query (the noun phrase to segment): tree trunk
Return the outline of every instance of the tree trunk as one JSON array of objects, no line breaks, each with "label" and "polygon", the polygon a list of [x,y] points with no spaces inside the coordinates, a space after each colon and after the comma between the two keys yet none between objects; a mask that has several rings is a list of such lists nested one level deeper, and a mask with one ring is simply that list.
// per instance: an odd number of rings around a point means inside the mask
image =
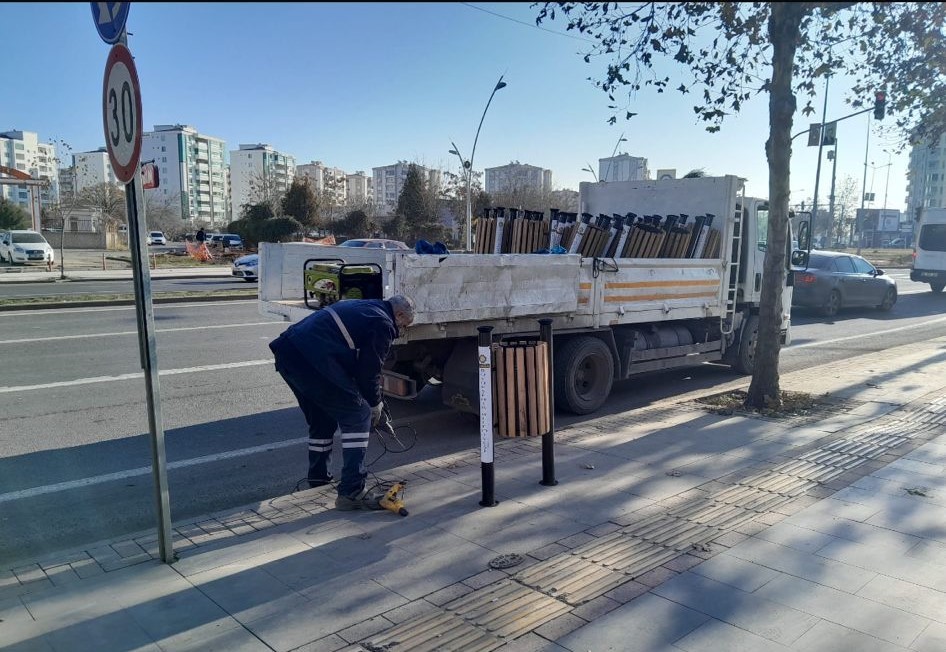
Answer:
[{"label": "tree trunk", "polygon": [[773,2],[768,27],[770,41],[773,47],[771,84],[769,92],[770,134],[766,146],[769,176],[769,213],[766,256],[764,262],[759,325],[753,374],[746,401],[747,406],[759,408],[780,403],[779,372],[780,334],[783,310],[782,299],[787,273],[786,253],[788,236],[790,190],[791,131],[796,102],[792,87],[792,77],[795,54],[799,39],[801,21],[805,11],[805,4]]}]

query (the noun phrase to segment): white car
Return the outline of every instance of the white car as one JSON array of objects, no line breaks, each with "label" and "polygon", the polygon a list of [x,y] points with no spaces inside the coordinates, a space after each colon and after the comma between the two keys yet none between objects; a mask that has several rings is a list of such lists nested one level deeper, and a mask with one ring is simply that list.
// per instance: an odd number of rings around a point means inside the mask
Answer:
[{"label": "white car", "polygon": [[165,235],[160,231],[151,231],[147,238],[147,245],[166,245],[167,241]]},{"label": "white car", "polygon": [[232,270],[232,275],[241,278],[247,282],[253,282],[258,280],[258,276],[259,254],[250,254],[236,259],[233,263]]},{"label": "white car", "polygon": [[50,265],[54,262],[55,258],[54,250],[40,233],[32,230],[13,230],[0,233],[0,259],[9,262],[11,265],[30,262],[38,262]]}]

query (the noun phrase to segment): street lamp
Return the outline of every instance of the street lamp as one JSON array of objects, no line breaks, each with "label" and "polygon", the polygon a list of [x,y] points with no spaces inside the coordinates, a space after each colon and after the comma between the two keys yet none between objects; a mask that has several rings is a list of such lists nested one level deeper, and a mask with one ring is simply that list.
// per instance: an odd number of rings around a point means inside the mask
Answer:
[{"label": "street lamp", "polygon": [[608,166],[605,173],[604,177],[604,181],[608,181],[610,172],[611,165],[616,154],[618,148],[621,142],[626,142],[627,140],[622,133],[616,143],[608,162]]},{"label": "street lamp", "polygon": [[584,168],[582,168],[582,171],[590,172],[593,176],[595,180],[596,184],[598,182],[598,178],[590,163]]},{"label": "street lamp", "polygon": [[476,146],[482,125],[491,102],[496,92],[508,85],[503,80],[503,76],[501,76],[495,86],[484,109],[474,140],[473,148],[469,160],[464,160],[456,145],[452,142],[453,148],[449,153],[457,155],[460,159],[463,167],[466,171],[467,183],[466,204],[466,251],[472,251],[472,172]]}]

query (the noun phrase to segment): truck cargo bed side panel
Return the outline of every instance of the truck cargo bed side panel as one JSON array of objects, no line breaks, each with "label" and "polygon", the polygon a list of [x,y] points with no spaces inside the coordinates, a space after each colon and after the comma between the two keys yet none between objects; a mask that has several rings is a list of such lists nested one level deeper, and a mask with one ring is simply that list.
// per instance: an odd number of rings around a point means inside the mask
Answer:
[{"label": "truck cargo bed side panel", "polygon": [[393,291],[410,296],[415,302],[415,325],[512,318],[575,312],[578,306],[578,281],[580,257],[575,255],[496,254],[439,256],[409,254],[398,259],[395,266]]}]

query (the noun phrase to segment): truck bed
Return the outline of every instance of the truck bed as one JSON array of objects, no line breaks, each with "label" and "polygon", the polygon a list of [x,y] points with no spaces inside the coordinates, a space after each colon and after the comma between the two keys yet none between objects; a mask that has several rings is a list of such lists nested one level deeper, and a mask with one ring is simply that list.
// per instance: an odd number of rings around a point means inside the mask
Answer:
[{"label": "truck bed", "polygon": [[332,247],[300,243],[260,243],[260,312],[295,322],[312,313],[303,302],[303,264],[313,258],[342,259],[350,263],[376,263],[382,268],[384,296],[400,293],[410,296],[416,305],[414,325],[406,331],[400,342],[476,336],[478,326],[491,325],[496,333],[535,332],[537,318],[550,317],[557,331],[721,316],[723,265],[722,259],[618,259],[597,262],[574,255],[510,254],[479,254],[423,255],[385,250]]}]

